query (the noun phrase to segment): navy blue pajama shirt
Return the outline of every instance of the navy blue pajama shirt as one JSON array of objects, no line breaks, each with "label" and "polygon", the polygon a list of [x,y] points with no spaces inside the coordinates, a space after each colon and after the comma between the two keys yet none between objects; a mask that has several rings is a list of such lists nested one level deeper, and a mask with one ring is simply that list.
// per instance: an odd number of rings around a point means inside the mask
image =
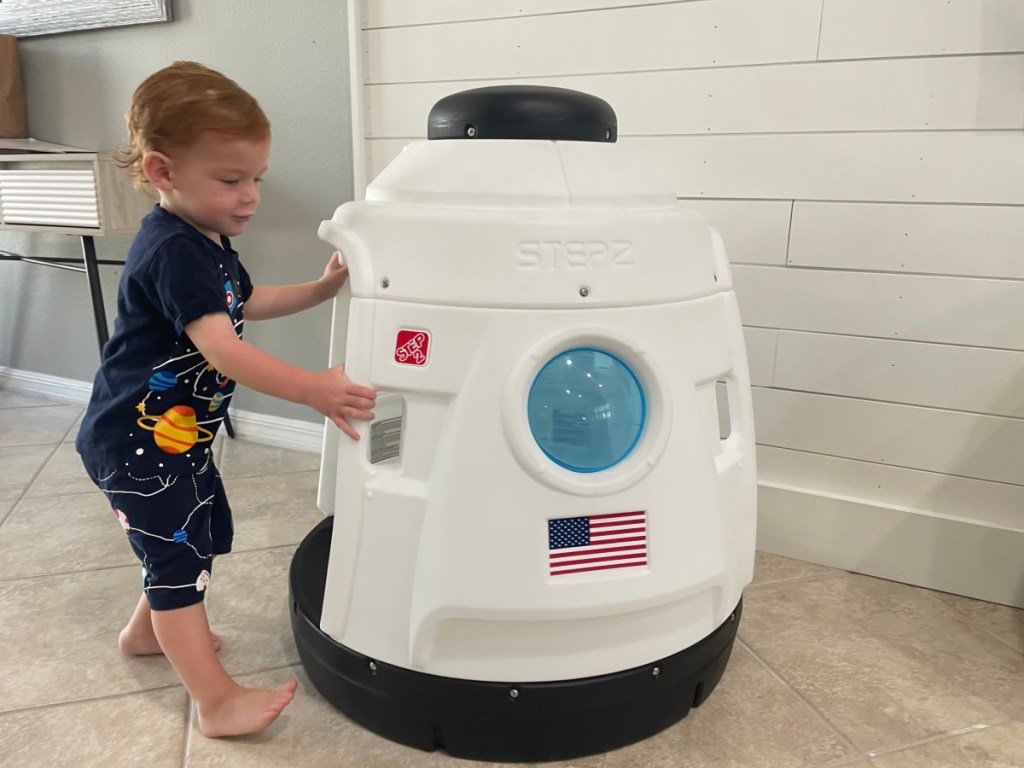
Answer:
[{"label": "navy blue pajama shirt", "polygon": [[210,449],[236,384],[210,365],[184,332],[186,325],[207,314],[225,311],[241,338],[244,324],[244,305],[254,290],[250,279],[226,236],[221,238],[221,247],[175,215],[157,206],[145,218],[130,248],[119,285],[114,332],[104,350],[76,447],[90,476],[105,493],[143,566],[143,587],[154,611],[180,608],[202,601],[210,580],[213,555],[230,552],[233,533],[231,511]]}]

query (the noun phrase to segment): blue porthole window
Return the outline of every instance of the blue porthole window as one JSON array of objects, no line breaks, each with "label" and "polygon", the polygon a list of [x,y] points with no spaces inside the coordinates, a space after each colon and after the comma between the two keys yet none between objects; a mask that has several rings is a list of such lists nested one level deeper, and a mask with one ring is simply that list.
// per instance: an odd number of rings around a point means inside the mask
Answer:
[{"label": "blue porthole window", "polygon": [[618,464],[632,452],[643,431],[646,415],[646,399],[641,384],[632,369],[617,356],[597,348],[576,348],[558,354],[541,369],[530,388],[527,406],[528,423],[534,439],[545,455],[557,464],[574,472],[585,473],[599,472]]}]

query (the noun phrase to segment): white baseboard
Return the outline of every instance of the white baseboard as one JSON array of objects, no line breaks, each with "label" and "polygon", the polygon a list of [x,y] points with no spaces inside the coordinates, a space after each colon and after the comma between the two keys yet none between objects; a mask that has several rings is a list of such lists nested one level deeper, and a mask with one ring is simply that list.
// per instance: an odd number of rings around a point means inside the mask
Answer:
[{"label": "white baseboard", "polygon": [[880,505],[875,502],[810,492],[806,489],[762,483],[759,487],[758,535],[757,548],[763,551],[904,583],[1016,607],[1024,608],[1024,532],[965,519],[938,515],[926,511]]},{"label": "white baseboard", "polygon": [[237,437],[261,444],[312,453],[321,453],[325,425],[240,410],[232,409],[229,414]]},{"label": "white baseboard", "polygon": [[50,396],[76,403],[87,403],[91,392],[92,385],[87,382],[69,379],[16,369],[0,367],[0,389],[27,394],[37,394]]},{"label": "white baseboard", "polygon": [[[251,412],[232,408],[230,412],[231,420],[237,436],[256,443],[300,451],[317,453],[321,451],[324,427],[320,424]],[[11,368],[0,368],[0,389],[28,394],[44,395],[84,404],[88,402],[92,387],[91,383]]]}]

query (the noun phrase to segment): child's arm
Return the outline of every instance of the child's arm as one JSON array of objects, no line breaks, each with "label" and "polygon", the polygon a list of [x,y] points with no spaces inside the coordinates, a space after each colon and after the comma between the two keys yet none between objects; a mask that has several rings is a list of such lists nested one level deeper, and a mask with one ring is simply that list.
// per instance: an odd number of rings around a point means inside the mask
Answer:
[{"label": "child's arm", "polygon": [[227,312],[217,312],[202,316],[185,326],[185,332],[210,364],[222,374],[240,383],[269,395],[294,402],[308,405],[333,421],[345,434],[358,441],[358,435],[350,423],[350,419],[372,421],[376,394],[372,389],[354,384],[347,376],[342,365],[318,372],[312,372],[283,362],[238,337]]},{"label": "child's arm", "polygon": [[347,278],[349,269],[340,262],[340,252],[334,251],[321,277],[317,280],[299,284],[268,286],[254,286],[253,292],[245,304],[245,318],[251,320],[264,320],[293,314],[309,308],[334,297]]}]

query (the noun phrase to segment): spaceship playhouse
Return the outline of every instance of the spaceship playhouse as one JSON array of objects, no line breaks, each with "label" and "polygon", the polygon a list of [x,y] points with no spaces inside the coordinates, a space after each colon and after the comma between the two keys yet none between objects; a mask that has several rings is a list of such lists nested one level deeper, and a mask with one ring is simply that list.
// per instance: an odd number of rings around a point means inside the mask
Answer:
[{"label": "spaceship playhouse", "polygon": [[319,502],[326,515],[295,552],[290,574],[292,626],[302,661],[317,690],[352,720],[396,742],[467,758],[498,761],[554,760],[601,752],[645,738],[679,720],[708,696],[724,673],[740,619],[742,591],[752,577],[755,531],[755,466],[750,389],[743,337],[729,266],[720,237],[617,143],[616,115],[605,101],[576,91],[536,86],[499,86],[456,93],[437,102],[428,116],[428,140],[411,143],[368,187],[364,201],[344,204],[320,227],[320,237],[341,250],[350,268],[351,301],[348,319],[337,317],[331,364],[345,360],[348,376],[379,391],[377,412],[358,443],[327,423]]}]

